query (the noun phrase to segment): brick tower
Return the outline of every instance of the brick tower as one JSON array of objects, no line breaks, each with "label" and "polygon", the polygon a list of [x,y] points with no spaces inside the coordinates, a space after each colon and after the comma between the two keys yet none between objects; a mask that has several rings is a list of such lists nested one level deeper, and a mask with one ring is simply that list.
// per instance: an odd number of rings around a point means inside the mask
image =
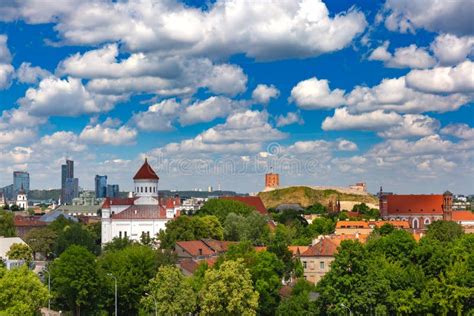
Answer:
[{"label": "brick tower", "polygon": [[275,173],[267,173],[265,176],[265,187],[266,189],[271,188],[278,188],[280,183],[279,182],[279,174]]}]

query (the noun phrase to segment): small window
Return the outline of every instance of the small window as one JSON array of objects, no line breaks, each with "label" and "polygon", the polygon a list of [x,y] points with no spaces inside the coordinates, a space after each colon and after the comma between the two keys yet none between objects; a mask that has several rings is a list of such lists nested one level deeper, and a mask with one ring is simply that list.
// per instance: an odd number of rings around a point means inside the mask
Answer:
[{"label": "small window", "polygon": [[307,262],[305,261],[303,261],[303,265],[304,269],[307,269]]},{"label": "small window", "polygon": [[203,254],[203,250],[201,248],[197,251],[199,251],[199,256],[202,256]]},{"label": "small window", "polygon": [[122,238],[122,231],[119,231],[119,238]]},{"label": "small window", "polygon": [[127,235],[127,231],[124,232],[124,236],[126,239]]},{"label": "small window", "polygon": [[145,187],[145,193],[149,192],[148,191],[148,187]]},{"label": "small window", "polygon": [[325,263],[326,262],[322,261],[320,263],[320,268],[321,270],[325,269]]}]

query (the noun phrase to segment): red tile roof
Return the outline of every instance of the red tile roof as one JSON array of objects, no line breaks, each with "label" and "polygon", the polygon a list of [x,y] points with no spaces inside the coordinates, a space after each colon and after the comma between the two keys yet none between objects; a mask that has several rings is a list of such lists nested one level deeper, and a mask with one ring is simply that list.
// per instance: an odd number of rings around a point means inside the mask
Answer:
[{"label": "red tile roof", "polygon": [[113,219],[166,219],[166,210],[162,206],[156,205],[132,205],[123,211],[117,214],[112,214],[111,217]]},{"label": "red tile roof", "polygon": [[260,213],[266,215],[268,214],[268,212],[259,196],[225,196],[225,197],[221,197],[222,199],[239,201],[249,206],[253,207]]},{"label": "red tile roof", "polygon": [[406,215],[413,214],[442,215],[443,213],[442,207],[443,203],[443,195],[386,195],[385,197],[387,202],[388,214],[391,215],[403,214]]},{"label": "red tile roof", "polygon": [[344,220],[342,221],[338,221],[336,224],[336,228],[369,228],[369,224],[367,222],[363,221],[348,221]]},{"label": "red tile roof", "polygon": [[217,260],[217,257],[213,257],[211,258],[207,258],[203,260],[199,260],[187,259],[182,260],[178,263],[181,269],[186,271],[190,273],[190,274],[194,274],[194,273],[201,264],[206,263],[207,263],[208,267],[213,267]]},{"label": "red tile roof", "polygon": [[337,251],[337,249],[338,245],[328,238],[324,238],[321,240],[316,244],[309,247],[305,252],[301,254],[301,257],[326,256],[334,256]]},{"label": "red tile roof", "polygon": [[159,178],[158,176],[149,164],[148,163],[146,158],[144,163],[138,171],[133,178],[135,180],[150,180],[150,179],[154,180],[158,180]]},{"label": "red tile roof", "polygon": [[47,225],[47,223],[39,220],[39,217],[29,216],[24,216],[16,215],[14,218],[14,225],[17,227],[42,227]]},{"label": "red tile roof", "polygon": [[102,208],[109,208],[113,205],[133,205],[136,198],[106,198],[103,203]]},{"label": "red tile roof", "polygon": [[188,253],[192,256],[194,257],[201,256],[210,256],[215,254],[216,253],[203,242],[204,241],[198,240],[193,240],[191,241],[180,241],[176,242],[176,246],[178,246]]},{"label": "red tile roof", "polygon": [[201,239],[201,241],[205,243],[209,248],[218,253],[220,253],[228,251],[230,245],[237,244],[238,244],[238,242],[230,241],[223,241],[211,239]]},{"label": "red tile roof", "polygon": [[300,255],[306,251],[307,249],[308,251],[309,246],[288,246],[288,250],[290,250],[292,252],[293,256]]},{"label": "red tile roof", "polygon": [[373,221],[368,223],[371,225],[373,225],[372,224],[379,228],[383,226],[384,224],[388,224],[392,225],[396,228],[405,229],[409,229],[410,227],[408,221]]},{"label": "red tile roof", "polygon": [[474,212],[470,211],[452,211],[452,220],[455,221],[474,221]]}]

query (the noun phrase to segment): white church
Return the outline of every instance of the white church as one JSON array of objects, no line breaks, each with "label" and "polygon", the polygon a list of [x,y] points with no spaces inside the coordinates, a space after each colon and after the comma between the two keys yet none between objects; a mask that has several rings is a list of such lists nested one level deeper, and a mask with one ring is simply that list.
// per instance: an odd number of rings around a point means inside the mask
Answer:
[{"label": "white church", "polygon": [[118,237],[120,238],[127,237],[131,240],[139,241],[143,234],[152,238],[161,230],[165,230],[165,225],[168,221],[172,220],[180,215],[181,203],[179,197],[167,198],[161,198],[158,194],[158,186],[159,178],[146,159],[144,163],[133,178],[134,182],[134,188],[133,197],[125,198],[106,198],[102,206],[102,244],[110,242],[113,238]]}]

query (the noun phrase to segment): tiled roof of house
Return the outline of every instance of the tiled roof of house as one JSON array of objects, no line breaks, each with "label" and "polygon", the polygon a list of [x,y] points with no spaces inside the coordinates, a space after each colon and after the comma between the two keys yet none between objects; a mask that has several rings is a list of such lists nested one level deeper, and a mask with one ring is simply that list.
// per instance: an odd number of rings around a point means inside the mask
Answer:
[{"label": "tiled roof of house", "polygon": [[383,226],[385,224],[389,224],[394,226],[395,228],[408,229],[410,228],[409,222],[407,221],[373,221],[369,222],[369,225],[374,225],[379,228]]},{"label": "tiled roof of house", "polygon": [[109,208],[113,205],[133,205],[136,198],[106,198],[103,203],[102,208]]},{"label": "tiled roof of house", "polygon": [[336,224],[336,228],[369,228],[369,226],[368,222],[362,221],[352,221],[344,220],[342,221],[338,221]]},{"label": "tiled roof of house", "polygon": [[239,242],[227,241],[223,241],[211,239],[201,239],[202,243],[203,242],[210,248],[214,251],[218,253],[220,253],[228,251],[230,245],[236,244]]},{"label": "tiled roof of house", "polygon": [[300,255],[306,251],[307,249],[308,251],[309,246],[288,246],[288,249],[292,252],[293,256]]},{"label": "tiled roof of house", "polygon": [[166,210],[162,206],[156,205],[132,205],[123,211],[117,214],[112,214],[111,217],[113,219],[166,219]]},{"label": "tiled roof of house", "polygon": [[217,260],[217,257],[210,257],[212,258],[207,258],[202,260],[184,259],[180,261],[179,262],[178,264],[181,269],[186,271],[191,274],[195,274],[194,273],[201,264],[206,263],[207,263],[208,267],[213,267]]},{"label": "tiled roof of house", "polygon": [[249,206],[253,207],[260,213],[265,215],[269,213],[268,212],[259,196],[225,196],[225,197],[221,197],[222,199],[239,201]]},{"label": "tiled roof of house", "polygon": [[215,252],[201,240],[193,240],[191,241],[180,241],[176,242],[176,246],[178,246],[188,253],[189,254],[194,257],[201,256],[210,256],[215,254]]},{"label": "tiled roof of house", "polygon": [[470,211],[452,211],[452,220],[455,221],[474,221],[474,212]]},{"label": "tiled roof of house", "polygon": [[443,203],[443,195],[397,195],[386,195],[385,198],[387,202],[387,206],[388,214],[391,215],[403,214],[404,215],[414,214],[435,215],[442,215],[443,213],[442,207]]},{"label": "tiled roof of house", "polygon": [[338,245],[328,238],[323,238],[317,243],[309,247],[305,252],[301,254],[301,257],[328,256],[334,256],[337,251],[337,249]]},{"label": "tiled roof of house", "polygon": [[146,158],[144,163],[138,171],[133,178],[135,180],[158,180],[159,178],[158,176],[150,165],[148,163]]},{"label": "tiled roof of house", "polygon": [[14,218],[14,225],[17,227],[40,227],[45,226],[48,224],[46,222],[40,221],[40,217],[32,216],[22,216],[16,215]]}]

